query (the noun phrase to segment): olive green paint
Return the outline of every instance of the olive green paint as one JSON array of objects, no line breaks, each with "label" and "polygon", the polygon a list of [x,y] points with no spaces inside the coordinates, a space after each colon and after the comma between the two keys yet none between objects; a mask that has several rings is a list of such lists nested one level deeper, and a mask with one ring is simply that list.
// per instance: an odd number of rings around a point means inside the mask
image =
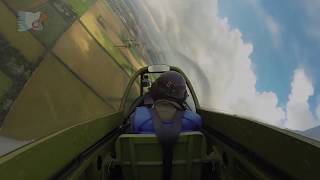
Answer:
[{"label": "olive green paint", "polygon": [[34,180],[41,179],[48,179],[52,177],[60,170],[69,163],[85,149],[89,147],[100,139],[113,129],[117,127],[122,117],[122,113],[117,113],[112,115],[111,115],[79,124],[69,128],[65,129],[47,137],[34,142],[0,158],[0,169],[1,179],[8,179],[12,180],[19,179],[30,179]]},{"label": "olive green paint", "polygon": [[0,104],[3,97],[7,92],[11,86],[12,84],[12,80],[5,74],[1,71],[0,72]]},{"label": "olive green paint", "polygon": [[[200,113],[204,121],[205,129],[210,128],[227,138],[234,143],[246,149],[251,155],[255,155],[257,157],[250,156],[244,154],[240,154],[241,157],[254,161],[256,166],[261,165],[262,160],[264,165],[268,164],[269,166],[277,170],[283,174],[294,179],[318,179],[319,175],[318,167],[320,166],[320,146],[318,142],[293,133],[286,130],[243,118],[226,114],[201,110]],[[223,139],[220,139],[224,145],[229,145]],[[258,157],[261,161],[256,161]]]}]

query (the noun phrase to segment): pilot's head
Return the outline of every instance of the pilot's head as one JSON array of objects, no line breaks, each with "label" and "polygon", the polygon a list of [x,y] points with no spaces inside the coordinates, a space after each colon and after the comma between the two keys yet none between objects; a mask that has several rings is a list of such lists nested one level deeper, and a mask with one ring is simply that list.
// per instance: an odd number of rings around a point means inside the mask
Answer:
[{"label": "pilot's head", "polygon": [[155,101],[160,99],[164,99],[174,101],[181,104],[182,103],[186,100],[187,94],[186,86],[186,82],[182,75],[177,72],[173,71],[169,71],[164,73],[152,84],[150,93],[152,97]]}]

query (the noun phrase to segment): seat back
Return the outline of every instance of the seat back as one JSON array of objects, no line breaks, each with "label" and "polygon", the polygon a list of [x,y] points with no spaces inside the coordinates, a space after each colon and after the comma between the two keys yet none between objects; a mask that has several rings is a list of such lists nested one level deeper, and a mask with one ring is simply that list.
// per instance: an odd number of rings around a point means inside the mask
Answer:
[{"label": "seat back", "polygon": [[[121,164],[123,176],[125,180],[161,180],[162,174],[162,154],[161,147],[156,136],[153,134],[124,134],[119,136],[116,142],[116,155]],[[201,172],[202,160],[204,160],[206,155],[206,143],[204,135],[200,132],[194,131],[196,132],[189,132],[181,133],[174,149],[173,156],[172,180],[197,180],[201,178]]]}]

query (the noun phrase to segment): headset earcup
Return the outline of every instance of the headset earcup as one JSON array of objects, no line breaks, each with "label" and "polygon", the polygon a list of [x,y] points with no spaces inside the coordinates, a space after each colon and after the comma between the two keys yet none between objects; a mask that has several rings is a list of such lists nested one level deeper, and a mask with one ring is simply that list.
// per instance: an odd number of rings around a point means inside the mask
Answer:
[{"label": "headset earcup", "polygon": [[159,82],[157,80],[151,85],[151,89],[150,90],[152,98],[156,99],[159,98],[165,94],[163,93],[166,93],[165,89],[163,87],[159,86]]},{"label": "headset earcup", "polygon": [[183,101],[185,101],[187,99],[188,95],[187,91],[185,89]]}]

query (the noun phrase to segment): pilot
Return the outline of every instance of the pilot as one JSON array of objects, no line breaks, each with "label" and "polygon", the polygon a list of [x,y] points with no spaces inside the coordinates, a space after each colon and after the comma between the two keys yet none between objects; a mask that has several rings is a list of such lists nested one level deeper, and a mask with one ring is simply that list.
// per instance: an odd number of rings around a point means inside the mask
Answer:
[{"label": "pilot", "polygon": [[[144,106],[137,107],[131,117],[132,133],[139,133],[143,134],[148,133],[156,135],[162,148],[162,180],[171,180],[172,172],[172,168],[173,150],[176,143],[181,132],[190,131],[196,131],[200,130],[202,123],[201,118],[198,114],[187,109],[184,104],[187,97],[186,82],[182,75],[174,71],[169,71],[162,74],[152,85],[149,95],[145,96],[146,102],[145,100]],[[151,99],[151,107],[148,101],[148,99]]]},{"label": "pilot", "polygon": [[133,133],[178,133],[188,131],[197,131],[201,129],[202,123],[201,118],[198,114],[187,109],[185,105],[185,101],[188,95],[186,88],[186,82],[182,75],[177,72],[173,71],[169,71],[164,73],[152,84],[149,95],[149,99],[152,98],[152,105],[147,105],[141,106],[136,108],[135,112],[131,115],[132,123],[132,129]]}]

